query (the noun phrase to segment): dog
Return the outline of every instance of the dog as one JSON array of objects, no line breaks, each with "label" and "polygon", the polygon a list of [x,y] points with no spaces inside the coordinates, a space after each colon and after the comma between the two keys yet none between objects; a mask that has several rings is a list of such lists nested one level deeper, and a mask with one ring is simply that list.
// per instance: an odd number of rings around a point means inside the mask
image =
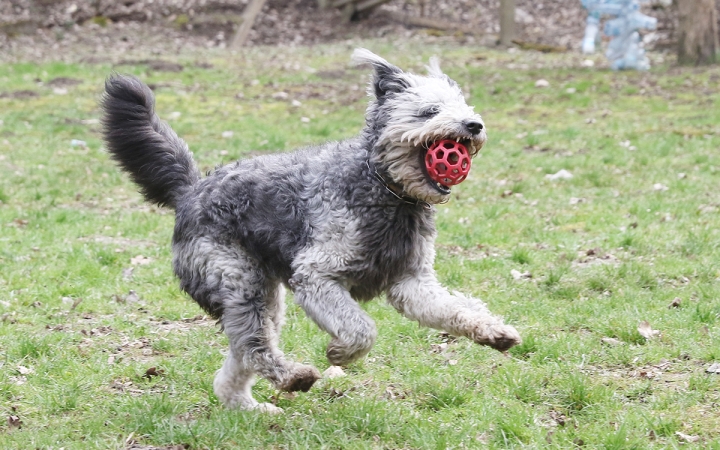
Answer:
[{"label": "dog", "polygon": [[452,188],[431,178],[422,160],[430,145],[443,139],[458,142],[474,157],[488,139],[483,120],[466,103],[460,87],[440,69],[437,59],[431,59],[426,76],[407,73],[366,49],[356,49],[352,56],[356,64],[369,64],[374,69],[368,92],[372,99],[366,111],[366,125],[357,137],[285,153],[263,155],[225,165],[202,177],[185,142],[154,113],[154,93],[137,78],[116,74],[107,78],[101,103],[103,136],[110,155],[139,187],[146,201],[175,209],[176,219],[172,243],[174,271],[183,290],[220,323],[229,340],[229,354],[214,379],[214,392],[225,407],[272,412],[282,411],[271,403],[258,403],[250,393],[257,374],[284,391],[308,391],[321,376],[317,368],[289,360],[278,347],[285,310],[285,286],[290,288],[303,311],[331,337],[325,354],[331,365],[344,366],[368,354],[378,336],[374,322],[357,304],[385,294],[389,304],[410,320],[504,351],[522,341],[516,329],[490,313],[483,302],[446,289],[437,280],[434,268],[435,206],[449,200]]}]

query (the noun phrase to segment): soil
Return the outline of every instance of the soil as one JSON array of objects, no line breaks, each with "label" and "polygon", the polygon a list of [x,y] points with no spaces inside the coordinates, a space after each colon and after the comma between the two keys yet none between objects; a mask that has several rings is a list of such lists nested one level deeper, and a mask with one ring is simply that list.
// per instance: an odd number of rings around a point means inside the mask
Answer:
[{"label": "soil", "polygon": [[[178,53],[182,50],[200,50],[210,47],[226,47],[249,0],[4,0],[0,4],[0,60],[43,60],[50,59],[71,60],[79,58],[109,57],[142,47],[156,54]],[[457,40],[466,44],[494,45],[497,39],[499,0],[393,0],[355,21],[348,23],[339,9],[319,9],[316,0],[268,0],[250,35],[248,45],[309,45],[358,38],[397,38],[424,37]],[[579,0],[517,0],[516,20],[519,40],[531,44],[542,44],[556,49],[578,50],[583,34],[586,15]],[[659,19],[658,31],[644,34],[645,45],[653,49],[667,47],[674,44],[675,11],[658,3],[643,6],[643,12]],[[408,27],[391,18],[392,13],[435,20],[450,26],[450,30],[435,30]]]}]

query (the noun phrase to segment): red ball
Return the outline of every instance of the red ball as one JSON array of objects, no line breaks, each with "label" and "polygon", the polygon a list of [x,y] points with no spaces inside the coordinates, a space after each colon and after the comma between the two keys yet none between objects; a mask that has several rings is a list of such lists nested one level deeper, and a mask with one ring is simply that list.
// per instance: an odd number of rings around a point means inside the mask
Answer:
[{"label": "red ball", "polygon": [[425,156],[425,161],[427,172],[431,179],[445,186],[457,185],[466,179],[471,167],[471,159],[466,147],[464,145],[453,140],[446,139],[438,141],[431,145]]}]

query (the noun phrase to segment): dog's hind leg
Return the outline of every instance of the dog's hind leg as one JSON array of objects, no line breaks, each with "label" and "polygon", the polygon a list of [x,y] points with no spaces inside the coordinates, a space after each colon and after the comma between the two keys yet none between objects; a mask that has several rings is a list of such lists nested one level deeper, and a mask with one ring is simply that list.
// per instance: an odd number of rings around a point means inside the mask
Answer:
[{"label": "dog's hind leg", "polygon": [[[213,390],[224,405],[246,409],[278,410],[273,405],[259,404],[252,398],[251,389],[255,374],[267,379],[277,388],[288,391],[307,391],[321,375],[314,367],[287,360],[278,346],[280,329],[283,321],[284,307],[283,289],[278,280],[270,279],[254,258],[250,257],[241,249],[226,246],[205,239],[195,241],[190,245],[176,245],[175,267],[186,291],[204,307],[220,316],[220,320],[229,341],[230,350],[226,361],[216,375]],[[186,261],[192,261],[188,267]]]},{"label": "dog's hind leg", "polygon": [[230,351],[235,359],[241,361],[242,366],[249,368],[268,380],[279,389],[286,391],[307,391],[321,375],[314,367],[287,360],[278,346],[282,321],[280,314],[284,313],[284,304],[279,297],[283,289],[275,282],[264,286],[248,287],[235,293],[230,302],[226,303],[222,319],[222,323],[230,343]]}]

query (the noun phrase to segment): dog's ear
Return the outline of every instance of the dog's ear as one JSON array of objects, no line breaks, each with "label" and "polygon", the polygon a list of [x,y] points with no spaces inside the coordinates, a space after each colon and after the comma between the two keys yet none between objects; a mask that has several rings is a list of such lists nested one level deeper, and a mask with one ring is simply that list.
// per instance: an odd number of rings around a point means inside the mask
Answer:
[{"label": "dog's ear", "polygon": [[448,82],[452,86],[457,86],[459,85],[441,70],[439,63],[439,59],[434,56],[430,58],[428,67],[426,66],[429,76],[442,79]]},{"label": "dog's ear", "polygon": [[381,57],[366,49],[359,48],[354,51],[351,59],[357,64],[371,64],[375,71],[373,82],[373,88],[376,98],[380,99],[384,97],[389,93],[399,93],[406,89],[410,86],[410,81],[404,72],[399,68],[391,64]]}]

